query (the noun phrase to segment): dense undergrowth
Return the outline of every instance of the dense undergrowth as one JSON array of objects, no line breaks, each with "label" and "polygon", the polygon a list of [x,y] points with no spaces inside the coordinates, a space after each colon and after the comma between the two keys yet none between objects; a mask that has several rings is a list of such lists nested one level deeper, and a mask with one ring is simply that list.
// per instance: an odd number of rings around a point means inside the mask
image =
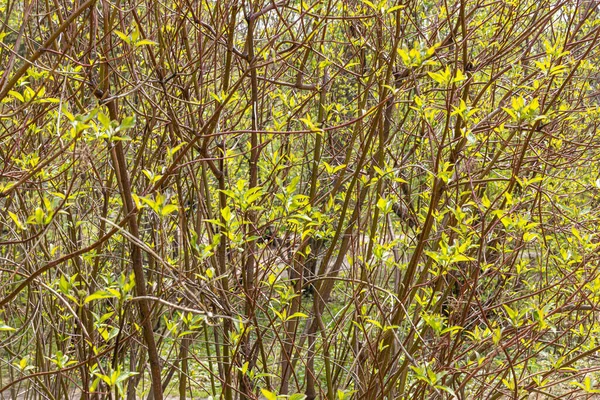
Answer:
[{"label": "dense undergrowth", "polygon": [[221,398],[226,399],[492,399],[593,398],[600,392],[598,359],[600,286],[598,224],[599,213],[600,17],[596,0],[333,1],[69,0],[0,1],[0,395],[13,399]]}]

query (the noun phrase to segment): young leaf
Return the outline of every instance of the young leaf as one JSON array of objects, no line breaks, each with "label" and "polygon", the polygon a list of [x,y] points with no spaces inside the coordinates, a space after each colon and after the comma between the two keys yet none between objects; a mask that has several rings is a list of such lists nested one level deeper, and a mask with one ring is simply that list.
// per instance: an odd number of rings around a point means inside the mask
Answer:
[{"label": "young leaf", "polygon": [[102,299],[112,298],[116,297],[115,294],[109,292],[107,291],[101,290],[87,296],[84,301],[85,304],[95,300]]},{"label": "young leaf", "polygon": [[271,392],[266,389],[261,388],[261,392],[266,399],[269,400],[277,400],[277,396],[275,393]]},{"label": "young leaf", "polygon": [[5,324],[1,322],[0,323],[0,331],[15,331],[16,329]]}]

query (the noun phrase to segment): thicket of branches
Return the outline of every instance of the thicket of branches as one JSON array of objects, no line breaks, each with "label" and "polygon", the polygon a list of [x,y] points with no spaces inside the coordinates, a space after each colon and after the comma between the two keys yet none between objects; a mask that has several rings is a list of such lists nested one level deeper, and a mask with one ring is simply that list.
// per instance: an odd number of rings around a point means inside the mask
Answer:
[{"label": "thicket of branches", "polygon": [[350,0],[215,1],[197,0],[0,0],[0,394],[11,399],[221,398],[226,399],[409,399],[590,398],[598,392],[600,267],[598,253],[599,180],[600,18],[595,0],[406,1]]}]

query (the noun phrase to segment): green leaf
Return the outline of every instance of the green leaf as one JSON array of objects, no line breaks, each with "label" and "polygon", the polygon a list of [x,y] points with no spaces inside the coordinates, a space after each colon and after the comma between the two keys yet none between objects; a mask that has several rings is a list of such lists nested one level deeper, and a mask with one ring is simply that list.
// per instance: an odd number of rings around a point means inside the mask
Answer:
[{"label": "green leaf", "polygon": [[117,384],[126,380],[129,378],[138,374],[137,372],[124,372],[120,374],[116,380],[116,382]]},{"label": "green leaf", "polygon": [[108,385],[111,387],[112,387],[113,383],[111,379],[112,378],[108,376],[103,374],[97,373],[96,375],[100,378]]},{"label": "green leaf", "polygon": [[120,129],[123,130],[129,129],[135,126],[136,121],[135,116],[132,116],[128,117],[124,117],[120,125]]},{"label": "green leaf", "polygon": [[452,261],[454,262],[471,261],[475,261],[475,259],[462,254],[457,254],[452,257]]},{"label": "green leaf", "polygon": [[389,14],[395,11],[402,9],[406,7],[405,5],[397,5],[388,9],[387,12]]},{"label": "green leaf", "polygon": [[0,331],[15,331],[16,329],[7,325],[3,323],[0,323]]},{"label": "green leaf", "polygon": [[167,216],[172,213],[178,210],[178,208],[177,206],[172,204],[167,204],[169,205],[165,205],[161,210],[161,215],[163,216]]},{"label": "green leaf", "polygon": [[59,287],[60,291],[64,294],[66,294],[68,293],[70,288],[70,284],[62,274],[59,281]]},{"label": "green leaf", "polygon": [[98,119],[105,129],[109,128],[111,124],[109,123],[111,122],[109,117],[105,114],[101,112],[99,112],[98,115]]},{"label": "green leaf", "polygon": [[485,195],[481,198],[482,204],[487,210],[491,205],[491,202],[488,197],[484,194]]},{"label": "green leaf", "polygon": [[129,44],[131,43],[131,38],[130,40],[129,36],[122,32],[117,30],[112,31],[120,38],[125,42]]},{"label": "green leaf", "polygon": [[142,39],[142,40],[136,42],[135,45],[137,47],[143,46],[146,45],[154,45],[154,46],[158,45],[158,43],[151,40],[146,39]]},{"label": "green leaf", "polygon": [[23,96],[18,92],[12,90],[8,92],[8,94],[17,99],[21,102],[24,102],[25,100]]},{"label": "green leaf", "polygon": [[17,215],[9,211],[8,212],[8,213],[10,217],[13,221],[19,230],[24,230],[26,227],[22,224]]},{"label": "green leaf", "polygon": [[100,381],[100,379],[98,376],[92,383],[89,390],[93,393],[94,392],[95,392],[97,388]]},{"label": "green leaf", "polygon": [[268,400],[277,400],[277,398],[276,394],[265,389],[261,388],[261,391],[264,397]]},{"label": "green leaf", "polygon": [[240,371],[244,376],[248,370],[249,364],[249,362],[245,362],[242,366],[243,367],[239,368]]},{"label": "green leaf", "polygon": [[453,82],[460,82],[466,79],[466,77],[462,72],[460,69],[457,69],[455,78],[454,78]]},{"label": "green leaf", "polygon": [[227,222],[231,221],[232,217],[231,210],[229,207],[230,206],[226,206],[221,210],[221,214],[224,220]]},{"label": "green leaf", "polygon": [[85,298],[84,303],[86,304],[94,300],[111,298],[115,298],[116,296],[108,291],[100,290],[90,295]]},{"label": "green leaf", "polygon": [[309,316],[305,314],[300,312],[297,312],[291,315],[286,318],[286,321],[288,321],[295,318],[306,318]]},{"label": "green leaf", "polygon": [[371,1],[367,0],[361,0],[362,2],[374,10],[376,10],[376,7]]}]

